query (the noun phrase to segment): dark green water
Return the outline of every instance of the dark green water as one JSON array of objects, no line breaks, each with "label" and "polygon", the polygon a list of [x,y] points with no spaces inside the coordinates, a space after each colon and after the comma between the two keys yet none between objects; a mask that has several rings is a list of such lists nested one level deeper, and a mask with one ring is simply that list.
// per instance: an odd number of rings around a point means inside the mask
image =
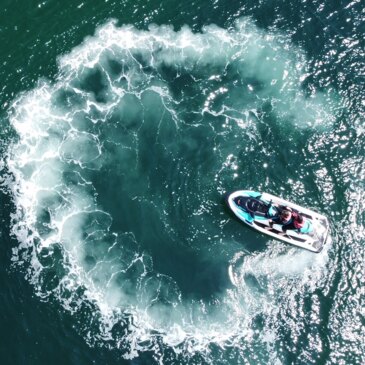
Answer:
[{"label": "dark green water", "polygon": [[[1,116],[1,236],[2,240],[0,282],[0,364],[364,364],[364,223],[365,189],[364,140],[364,12],[360,2],[228,1],[178,3],[171,1],[110,1],[92,1],[3,1],[0,14]],[[331,239],[324,251],[316,255],[270,239],[245,227],[233,218],[224,204],[224,193],[240,188],[266,191],[326,214],[331,222]]]}]

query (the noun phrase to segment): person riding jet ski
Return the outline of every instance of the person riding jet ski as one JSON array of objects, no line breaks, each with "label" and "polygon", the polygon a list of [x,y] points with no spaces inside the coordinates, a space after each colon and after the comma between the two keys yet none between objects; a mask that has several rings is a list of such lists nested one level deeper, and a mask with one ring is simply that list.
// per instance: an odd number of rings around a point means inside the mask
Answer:
[{"label": "person riding jet ski", "polygon": [[311,223],[307,220],[300,214],[298,212],[294,211],[289,207],[284,207],[278,210],[278,214],[274,215],[275,216],[270,217],[269,221],[270,227],[265,228],[271,230],[273,225],[274,224],[278,224],[282,225],[282,232],[278,234],[285,235],[287,230],[294,230],[298,233],[308,233],[312,231],[312,227]]}]

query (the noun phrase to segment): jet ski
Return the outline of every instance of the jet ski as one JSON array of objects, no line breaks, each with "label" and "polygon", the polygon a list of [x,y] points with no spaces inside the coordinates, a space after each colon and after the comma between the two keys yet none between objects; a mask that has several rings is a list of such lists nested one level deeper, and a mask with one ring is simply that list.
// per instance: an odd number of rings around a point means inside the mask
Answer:
[{"label": "jet ski", "polygon": [[[240,190],[227,195],[227,204],[234,214],[243,222],[255,229],[274,238],[285,242],[317,253],[322,250],[327,240],[329,232],[329,226],[328,219],[323,215],[285,200],[281,198],[267,193],[263,193],[247,190]],[[280,215],[283,210],[288,210],[303,218],[303,223],[300,229],[294,229],[294,227],[287,229],[281,224],[277,222],[276,218]]]}]

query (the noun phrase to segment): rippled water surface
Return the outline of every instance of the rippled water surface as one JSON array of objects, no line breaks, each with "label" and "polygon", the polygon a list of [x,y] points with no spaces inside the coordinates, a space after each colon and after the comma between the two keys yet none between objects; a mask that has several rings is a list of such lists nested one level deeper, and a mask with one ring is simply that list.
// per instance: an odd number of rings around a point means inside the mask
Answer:
[{"label": "rippled water surface", "polygon": [[[125,364],[359,364],[364,362],[364,205],[364,19],[365,14],[359,1],[337,3],[268,1],[175,3],[171,2],[61,2],[23,2],[21,11],[9,2],[0,16],[4,52],[0,55],[2,83],[1,144],[1,301],[2,305],[0,359],[3,364]],[[266,191],[325,214],[331,222],[331,238],[319,255],[271,239],[242,225],[229,212],[224,201],[225,193],[241,189]]]}]

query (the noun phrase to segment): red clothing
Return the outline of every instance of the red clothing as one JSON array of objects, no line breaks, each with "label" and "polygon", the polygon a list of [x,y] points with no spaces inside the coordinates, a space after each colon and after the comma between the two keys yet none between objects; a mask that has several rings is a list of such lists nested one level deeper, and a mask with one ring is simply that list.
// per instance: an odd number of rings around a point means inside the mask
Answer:
[{"label": "red clothing", "polygon": [[292,212],[292,214],[293,224],[296,229],[300,229],[303,228],[304,224],[304,218],[296,212]]}]

